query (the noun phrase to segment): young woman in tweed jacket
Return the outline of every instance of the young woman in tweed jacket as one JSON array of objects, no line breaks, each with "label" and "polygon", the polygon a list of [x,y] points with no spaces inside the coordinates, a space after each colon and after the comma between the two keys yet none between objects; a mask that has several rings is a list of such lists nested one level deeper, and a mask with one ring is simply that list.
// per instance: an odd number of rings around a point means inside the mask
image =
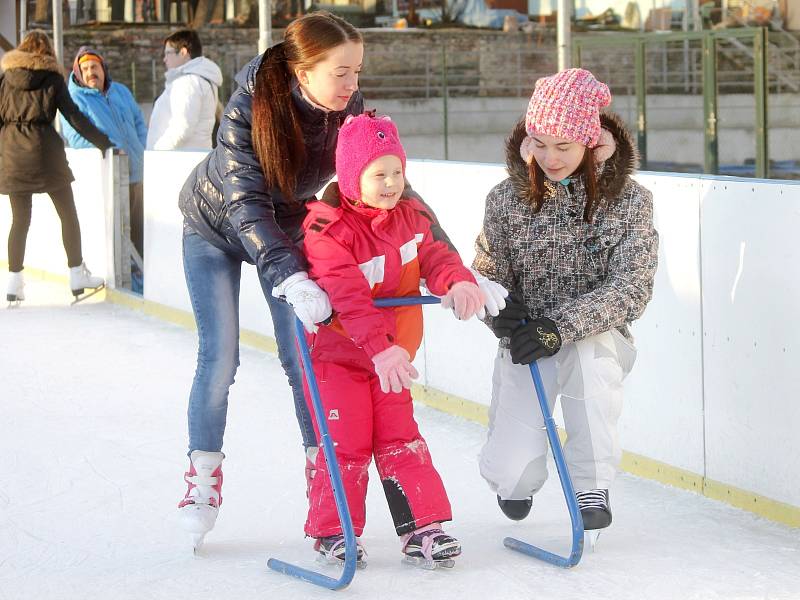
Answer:
[{"label": "young woman in tweed jacket", "polygon": [[533,496],[547,479],[546,456],[548,443],[527,364],[538,360],[550,404],[560,395],[568,438],[564,450],[587,530],[605,528],[612,522],[608,495],[621,455],[617,427],[622,405],[622,382],[632,368],[636,353],[628,323],[640,317],[650,299],[657,262],[658,235],[653,226],[652,194],[630,177],[637,164],[637,152],[619,117],[599,112],[612,100],[608,88],[584,69],[572,69],[538,80],[525,119],[518,123],[507,142],[508,178],[494,187],[487,197],[483,228],[476,242],[475,270],[513,291],[517,301],[509,301],[498,317],[486,319],[500,342],[495,362],[488,438],[480,457],[480,472],[496,493],[500,507],[509,518],[519,520],[530,514]]}]

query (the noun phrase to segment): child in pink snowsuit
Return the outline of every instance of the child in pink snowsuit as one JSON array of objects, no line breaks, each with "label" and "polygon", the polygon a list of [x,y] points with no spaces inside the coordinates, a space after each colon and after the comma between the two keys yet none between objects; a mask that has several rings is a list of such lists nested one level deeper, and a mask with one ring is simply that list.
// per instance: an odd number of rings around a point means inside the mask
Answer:
[{"label": "child in pink snowsuit", "polygon": [[[325,415],[333,439],[356,535],[361,536],[365,523],[365,502],[369,466],[373,455],[406,560],[430,566],[450,566],[461,550],[459,541],[441,531],[441,522],[452,520],[450,502],[413,416],[411,380],[418,375],[411,362],[422,338],[422,311],[419,305],[395,308],[375,308],[374,297],[419,296],[420,280],[463,320],[491,307],[471,272],[447,243],[436,239],[437,224],[425,205],[416,199],[402,197],[406,156],[392,120],[367,114],[347,118],[340,131],[336,153],[337,183],[330,184],[321,200],[308,205],[309,213],[304,222],[305,246],[310,276],[329,295],[334,312],[333,321],[307,336]],[[333,563],[344,558],[343,537],[323,452],[316,459],[317,472],[311,483],[306,534],[317,539],[314,548]],[[359,542],[358,559],[363,562],[364,554]]]}]

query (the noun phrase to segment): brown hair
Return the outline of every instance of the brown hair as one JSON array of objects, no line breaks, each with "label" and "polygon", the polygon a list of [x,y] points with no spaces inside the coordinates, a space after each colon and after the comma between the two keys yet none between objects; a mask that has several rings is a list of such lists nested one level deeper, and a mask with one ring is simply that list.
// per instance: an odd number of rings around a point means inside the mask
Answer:
[{"label": "brown hair", "polygon": [[196,31],[189,29],[183,29],[172,33],[164,39],[164,46],[168,44],[179,52],[182,48],[186,48],[190,58],[194,59],[203,55],[202,44]]},{"label": "brown hair", "polygon": [[296,69],[310,69],[325,58],[330,50],[349,41],[363,43],[362,35],[350,24],[341,18],[324,11],[319,11],[304,16],[290,23],[285,32],[283,42],[267,50],[256,75],[255,88],[252,101],[252,137],[254,149],[269,185],[276,185],[287,200],[293,200],[298,175],[306,159],[304,140],[299,116],[293,104],[291,84]]},{"label": "brown hair", "polygon": [[[584,179],[587,197],[587,202],[584,210],[583,219],[586,223],[591,223],[592,220],[601,200],[597,178],[597,164],[594,158],[594,151],[587,147],[582,161],[574,175],[580,175]],[[529,165],[530,191],[528,200],[536,213],[540,211],[544,202],[546,175],[533,157]]]},{"label": "brown hair", "polygon": [[18,50],[32,54],[41,55],[45,55],[55,57],[55,52],[51,41],[47,33],[39,29],[35,29],[28,32],[18,46]]}]

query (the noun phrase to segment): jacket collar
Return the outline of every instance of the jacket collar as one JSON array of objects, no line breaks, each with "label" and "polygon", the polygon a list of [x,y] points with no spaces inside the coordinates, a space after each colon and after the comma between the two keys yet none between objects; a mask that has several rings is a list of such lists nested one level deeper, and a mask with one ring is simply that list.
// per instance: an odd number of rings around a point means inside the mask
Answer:
[{"label": "jacket collar", "polygon": [[[601,197],[611,199],[618,197],[626,183],[627,179],[638,167],[639,156],[630,134],[621,118],[613,113],[601,113],[601,126],[613,135],[616,145],[615,153],[599,166],[598,186]],[[528,167],[520,155],[520,145],[526,136],[525,123],[523,118],[515,127],[506,142],[506,165],[515,194],[523,198],[528,198],[530,193],[530,181]],[[556,186],[548,186],[554,190]]]},{"label": "jacket collar", "polygon": [[75,94],[76,93],[88,96],[94,95],[103,96],[108,96],[112,86],[113,82],[107,82],[109,83],[105,90],[100,90],[83,85],[78,81],[74,73],[71,73],[68,78],[68,88],[71,94]]},{"label": "jacket collar", "polygon": [[333,122],[338,126],[343,120],[345,116],[352,113],[352,108],[358,100],[360,93],[358,90],[352,95],[346,107],[340,111],[334,111],[328,110],[313,103],[304,96],[297,79],[293,77],[291,83],[292,89],[291,94],[294,105],[298,112],[303,123],[311,125],[326,122]]},{"label": "jacket collar", "polygon": [[[292,100],[300,115],[303,124],[320,124],[326,121],[326,117],[338,124],[346,114],[352,114],[352,107],[361,99],[361,93],[358,89],[351,97],[345,109],[341,111],[327,111],[313,105],[303,97],[297,79],[293,76],[290,83]],[[247,65],[240,70],[235,77],[235,82],[251,95],[255,92],[256,77],[266,53],[262,53],[256,57]]]},{"label": "jacket collar", "polygon": [[15,49],[5,53],[0,61],[0,68],[4,71],[21,68],[35,71],[38,70],[51,71],[60,75],[64,76],[64,70],[54,56],[35,54]]}]

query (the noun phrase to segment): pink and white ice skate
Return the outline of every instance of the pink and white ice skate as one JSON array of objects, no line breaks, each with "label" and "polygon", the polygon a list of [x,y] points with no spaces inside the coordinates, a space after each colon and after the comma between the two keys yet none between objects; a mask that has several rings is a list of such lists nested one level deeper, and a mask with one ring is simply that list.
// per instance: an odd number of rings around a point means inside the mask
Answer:
[{"label": "pink and white ice skate", "polygon": [[184,474],[184,479],[189,486],[184,499],[178,504],[182,527],[190,533],[195,554],[201,548],[206,534],[214,527],[222,501],[221,490],[223,478],[221,465],[224,455],[220,452],[210,452],[195,450],[190,454],[190,470]]},{"label": "pink and white ice skate", "polygon": [[405,555],[402,562],[429,570],[440,568],[452,568],[455,564],[454,559],[461,554],[461,546],[459,541],[443,532],[439,523],[433,523],[401,536],[402,551]]}]

